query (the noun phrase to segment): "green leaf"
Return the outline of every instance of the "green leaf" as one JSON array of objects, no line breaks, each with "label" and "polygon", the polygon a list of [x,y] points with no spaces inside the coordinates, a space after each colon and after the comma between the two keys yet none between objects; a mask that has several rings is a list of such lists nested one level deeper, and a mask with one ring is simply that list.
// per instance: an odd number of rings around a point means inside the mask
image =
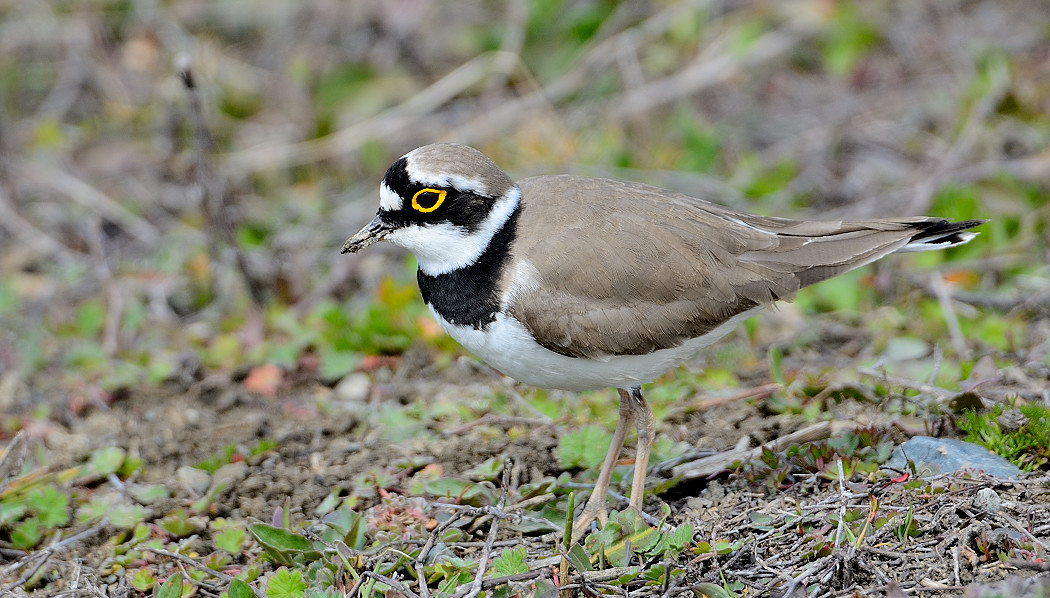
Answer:
[{"label": "green leaf", "polygon": [[557,451],[561,467],[568,469],[573,468],[591,469],[600,465],[611,441],[611,434],[602,427],[596,425],[584,426],[561,437]]},{"label": "green leaf", "polygon": [[29,518],[17,525],[10,535],[11,541],[15,548],[23,550],[28,550],[34,547],[39,542],[42,537],[43,532],[39,521],[35,518]]},{"label": "green leaf", "polygon": [[128,577],[133,587],[140,592],[145,592],[153,588],[157,582],[152,569],[147,566],[134,570]]},{"label": "green leaf", "polygon": [[782,351],[778,345],[770,345],[768,352],[768,359],[772,381],[786,387],[786,383],[782,365],[783,357]]},{"label": "green leaf", "polygon": [[283,566],[271,575],[267,583],[266,594],[268,598],[302,598],[307,586],[302,577],[302,572],[298,570],[289,570]]},{"label": "green leaf", "polygon": [[27,504],[30,509],[36,513],[41,525],[45,527],[57,527],[67,524],[70,518],[68,512],[69,498],[52,485],[34,489],[29,495]]},{"label": "green leaf", "polygon": [[155,598],[181,598],[183,590],[182,578],[180,573],[175,573],[167,578],[167,579],[161,586],[154,586]]},{"label": "green leaf", "polygon": [[27,508],[24,497],[20,497],[16,495],[7,497],[2,501],[0,501],[0,528],[5,524],[11,524],[22,519],[27,511]]},{"label": "green leaf", "polygon": [[503,464],[504,460],[499,456],[494,456],[477,465],[463,473],[464,477],[477,481],[493,481],[498,477],[503,468]]},{"label": "green leaf", "polygon": [[465,583],[469,582],[473,579],[473,575],[471,571],[466,569],[453,569],[446,572],[442,582],[438,585],[438,595],[449,595],[453,594],[456,588]]},{"label": "green leaf", "polygon": [[99,477],[104,477],[117,472],[123,463],[127,453],[122,449],[118,447],[107,447],[96,450],[92,453],[88,465],[88,471],[93,474]]},{"label": "green leaf", "polygon": [[79,336],[91,338],[97,337],[105,323],[106,315],[106,309],[99,300],[90,300],[82,305],[77,315],[76,324],[77,332]]},{"label": "green leaf", "polygon": [[660,539],[660,532],[654,527],[645,526],[605,548],[605,555],[609,562],[621,566],[626,566],[631,560],[631,555],[627,553],[627,540],[630,539],[630,550],[632,554],[643,554],[655,546]]},{"label": "green leaf", "polygon": [[216,547],[232,555],[239,554],[242,546],[247,537],[245,530],[235,526],[231,526],[222,530],[215,535],[214,541]]},{"label": "green leaf", "polygon": [[587,572],[592,570],[591,561],[585,550],[578,544],[574,544],[567,553],[566,557],[570,564],[579,572]]},{"label": "green leaf", "polygon": [[320,377],[325,380],[338,380],[354,370],[360,364],[362,357],[360,353],[355,351],[348,351],[333,349],[328,346],[323,346],[318,352],[320,360]]},{"label": "green leaf", "polygon": [[165,486],[160,484],[133,484],[128,486],[128,493],[137,501],[146,504],[150,504],[169,497],[169,491]]},{"label": "green leaf", "polygon": [[796,304],[805,311],[859,311],[866,295],[870,297],[872,293],[871,289],[863,284],[862,279],[864,275],[864,270],[853,270],[842,275],[809,287],[797,297]]},{"label": "green leaf", "polygon": [[366,526],[361,515],[349,508],[344,507],[330,513],[323,517],[322,521],[328,528],[322,535],[323,539],[328,542],[339,540],[343,542],[349,547],[356,550],[361,550],[365,546],[367,539],[365,534]]},{"label": "green leaf", "polygon": [[563,533],[563,541],[566,547],[568,547],[571,541],[574,522],[575,500],[575,492],[570,492],[567,498],[566,517]]},{"label": "green leaf", "polygon": [[714,548],[715,552],[720,555],[726,555],[738,550],[743,543],[743,539],[736,542],[731,542],[728,540],[722,539],[718,539],[715,541]]},{"label": "green leaf", "polygon": [[145,520],[146,516],[145,508],[138,505],[127,505],[121,504],[113,506],[106,511],[112,525],[122,529],[132,529],[138,524]]},{"label": "green leaf", "polygon": [[423,485],[423,491],[429,495],[446,498],[457,498],[459,504],[466,504],[476,506],[484,504],[491,504],[495,503],[495,497],[488,487],[464,480],[452,478],[439,478],[426,481]]},{"label": "green leaf", "polygon": [[256,598],[250,586],[240,579],[234,579],[230,584],[228,589],[227,598]]},{"label": "green leaf", "polygon": [[751,527],[761,531],[768,531],[774,528],[775,521],[773,517],[767,514],[758,512],[752,512],[748,515],[751,521]]},{"label": "green leaf", "polygon": [[249,531],[272,558],[278,563],[284,565],[293,565],[293,557],[300,554],[311,560],[318,560],[322,554],[315,550],[312,543],[304,537],[284,529],[275,527],[266,524],[258,523],[249,526]]},{"label": "green leaf", "polygon": [[848,3],[835,4],[835,10],[824,33],[823,46],[823,59],[825,68],[832,74],[841,77],[852,73],[857,63],[875,47],[879,41],[879,32],[854,6]]},{"label": "green leaf", "polygon": [[204,528],[205,524],[202,518],[196,517],[190,517],[185,510],[180,508],[157,522],[160,527],[176,538],[186,537]]},{"label": "green leaf", "polygon": [[669,533],[662,536],[656,548],[658,551],[671,551],[675,553],[681,552],[691,542],[694,529],[692,524],[683,524],[676,527]]},{"label": "green leaf", "polygon": [[616,580],[616,585],[623,585],[631,581],[637,577],[642,573],[641,568],[637,566],[633,566],[619,576]]},{"label": "green leaf", "polygon": [[517,547],[511,549],[505,550],[495,559],[492,562],[491,569],[493,576],[505,576],[528,572],[528,566],[526,562],[526,551],[524,547]]},{"label": "green leaf", "polygon": [[712,583],[702,583],[692,586],[694,593],[697,598],[735,598],[734,594],[723,588],[722,587]]}]

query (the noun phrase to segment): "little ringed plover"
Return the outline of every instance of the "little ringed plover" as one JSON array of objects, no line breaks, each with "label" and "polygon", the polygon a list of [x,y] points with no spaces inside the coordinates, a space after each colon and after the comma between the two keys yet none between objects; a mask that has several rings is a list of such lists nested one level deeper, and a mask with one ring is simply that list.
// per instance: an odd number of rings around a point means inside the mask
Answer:
[{"label": "little ringed plover", "polygon": [[570,390],[619,389],[619,422],[593,491],[572,532],[577,540],[597,516],[603,518],[609,482],[629,427],[634,423],[639,437],[629,506],[641,510],[646,470],[654,435],[654,420],[640,387],[730,332],[738,322],[776,301],[790,299],[800,288],[852,270],[894,252],[934,250],[966,243],[976,235],[968,230],[984,221],[952,222],[941,218],[909,217],[854,221],[805,221],[758,216],[645,184],[567,175],[530,177],[516,182],[479,151],[464,145],[441,143],[416,148],[390,166],[380,188],[380,207],[374,219],[345,243],[342,253],[355,252],[384,239],[409,249],[418,261],[417,281],[424,301],[444,331],[494,368],[519,381],[541,387]]}]

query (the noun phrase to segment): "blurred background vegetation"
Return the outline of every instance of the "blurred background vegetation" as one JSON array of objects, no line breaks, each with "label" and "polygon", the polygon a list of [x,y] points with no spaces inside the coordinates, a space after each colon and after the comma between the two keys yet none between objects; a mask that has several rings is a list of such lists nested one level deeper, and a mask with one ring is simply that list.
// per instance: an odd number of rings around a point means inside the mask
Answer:
[{"label": "blurred background vegetation", "polygon": [[[640,180],[765,214],[831,218],[926,214],[960,218],[992,218],[977,242],[948,254],[915,255],[908,263],[929,269],[949,259],[962,263],[944,279],[963,312],[961,329],[946,330],[940,316],[934,334],[960,333],[1019,362],[1045,362],[1048,336],[1047,180],[1050,173],[1050,4],[1036,1],[685,1],[529,0],[441,2],[422,0],[289,1],[101,0],[30,2],[0,2],[0,411],[74,389],[70,402],[104,402],[116,388],[198,378],[208,370],[232,371],[264,363],[332,382],[360,365],[364,356],[401,353],[418,337],[450,347],[428,319],[414,289],[413,267],[396,248],[379,246],[360,257],[339,256],[338,247],[375,212],[377,184],[389,163],[417,145],[444,140],[476,145],[515,177],[562,171]],[[893,271],[859,285],[860,275],[802,297],[804,310],[872,309],[906,273]],[[996,315],[977,318],[963,307],[993,307]]]}]

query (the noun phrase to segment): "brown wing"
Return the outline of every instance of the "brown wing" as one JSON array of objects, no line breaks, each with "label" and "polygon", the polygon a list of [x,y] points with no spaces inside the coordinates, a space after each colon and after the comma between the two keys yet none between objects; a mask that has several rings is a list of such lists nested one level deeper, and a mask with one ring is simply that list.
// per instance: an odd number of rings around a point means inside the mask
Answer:
[{"label": "brown wing", "polygon": [[508,310],[548,349],[568,356],[601,358],[613,355],[642,354],[675,346],[709,331],[735,315],[772,301],[791,298],[800,287],[823,280],[864,264],[904,246],[915,233],[915,226],[928,221],[922,218],[859,222],[804,222],[755,216],[640,184],[572,176],[548,176],[522,180],[522,213],[511,265],[527,259],[537,280],[520,287]]}]

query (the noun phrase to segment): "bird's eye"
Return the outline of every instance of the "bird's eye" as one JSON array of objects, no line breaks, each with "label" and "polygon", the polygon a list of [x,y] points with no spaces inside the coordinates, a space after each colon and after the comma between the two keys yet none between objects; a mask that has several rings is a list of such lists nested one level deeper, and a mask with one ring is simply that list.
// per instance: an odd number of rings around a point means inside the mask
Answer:
[{"label": "bird's eye", "polygon": [[439,190],[428,188],[424,188],[414,194],[412,201],[412,207],[416,210],[423,213],[428,213],[437,209],[444,202],[447,192],[444,190]]}]

